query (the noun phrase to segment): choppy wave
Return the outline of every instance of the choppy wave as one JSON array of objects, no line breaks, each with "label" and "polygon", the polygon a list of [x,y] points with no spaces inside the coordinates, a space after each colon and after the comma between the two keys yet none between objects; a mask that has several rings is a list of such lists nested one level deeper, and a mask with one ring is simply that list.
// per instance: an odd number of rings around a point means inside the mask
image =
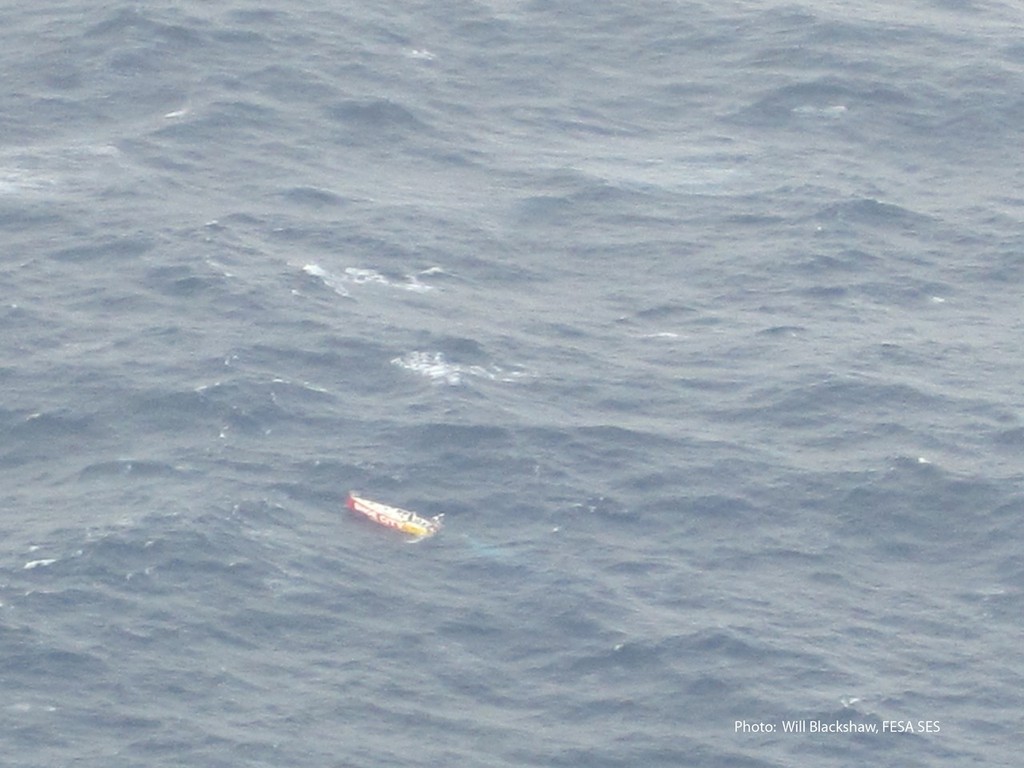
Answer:
[{"label": "choppy wave", "polygon": [[46,145],[28,147],[16,150],[0,151],[0,195],[41,198],[100,189],[110,184],[111,180],[124,173],[120,152],[115,146],[107,144],[72,144],[52,146]]},{"label": "choppy wave", "polygon": [[316,264],[303,265],[302,271],[308,275],[318,278],[327,286],[342,296],[350,296],[354,286],[372,285],[417,293],[425,293],[435,290],[435,287],[423,282],[422,277],[437,273],[438,268],[429,268],[418,273],[405,275],[402,279],[390,278],[371,268],[346,267],[341,273],[331,272]]},{"label": "choppy wave", "polygon": [[451,362],[442,351],[412,351],[391,360],[392,364],[401,368],[418,374],[433,381],[451,386],[459,386],[474,378],[509,383],[519,381],[530,376],[525,370],[504,368],[494,364],[488,365],[476,365]]},{"label": "choppy wave", "polygon": [[[887,4],[591,3],[332,4],[248,7],[233,0],[215,4],[64,5],[64,16],[8,2],[0,56],[7,88],[0,145],[0,224],[3,228],[0,358],[0,731],[5,765],[148,766],[551,766],[1014,765],[1022,702],[1019,639],[1024,601],[1020,318],[1022,175],[1017,158],[1024,115],[1018,8],[996,3]],[[736,733],[735,722],[785,719],[939,720],[942,732],[877,738]],[[348,488],[447,520],[446,530],[415,547],[345,512]]]}]

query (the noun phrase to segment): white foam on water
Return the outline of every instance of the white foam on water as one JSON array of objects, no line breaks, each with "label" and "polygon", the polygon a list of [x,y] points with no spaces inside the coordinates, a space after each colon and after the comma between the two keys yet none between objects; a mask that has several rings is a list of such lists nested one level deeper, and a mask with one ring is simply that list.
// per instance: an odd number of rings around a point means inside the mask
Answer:
[{"label": "white foam on water", "polygon": [[340,278],[328,272],[318,265],[312,263],[303,266],[302,271],[309,275],[320,279],[325,285],[333,290],[340,295],[346,297],[351,295]]},{"label": "white foam on water", "polygon": [[433,275],[444,271],[434,266],[417,274],[406,275],[403,280],[392,279],[374,269],[354,267],[347,267],[341,275],[327,271],[318,264],[312,263],[303,266],[302,271],[309,275],[317,278],[340,295],[347,297],[351,295],[350,287],[355,286],[378,285],[386,288],[426,294],[437,289],[420,281],[419,275]]},{"label": "white foam on water", "polygon": [[413,351],[391,360],[392,364],[420,375],[433,381],[451,386],[461,386],[467,377],[509,383],[518,381],[531,376],[528,372],[517,370],[508,370],[496,365],[483,366],[477,365],[467,365],[450,362],[442,352]]},{"label": "white foam on water", "polygon": [[466,370],[463,366],[449,363],[441,352],[432,352],[413,351],[403,356],[392,359],[392,364],[407,370],[414,372],[431,380],[451,386],[459,386],[462,382],[462,377]]},{"label": "white foam on water", "polygon": [[422,293],[433,291],[433,287],[420,282],[416,275],[406,275],[404,282],[397,282],[390,279],[373,269],[347,267],[343,279],[354,284],[377,284],[396,289]]},{"label": "white foam on water", "polygon": [[27,562],[23,567],[24,570],[29,570],[50,565],[57,561],[57,558],[49,558],[47,559],[40,559]]}]

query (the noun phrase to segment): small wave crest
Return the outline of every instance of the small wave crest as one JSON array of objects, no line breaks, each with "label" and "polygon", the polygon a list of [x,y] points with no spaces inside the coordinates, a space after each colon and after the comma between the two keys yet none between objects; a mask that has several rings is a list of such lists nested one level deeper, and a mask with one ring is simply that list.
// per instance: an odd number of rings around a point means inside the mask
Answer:
[{"label": "small wave crest", "polygon": [[520,379],[527,375],[525,372],[505,369],[494,364],[486,366],[454,363],[449,361],[442,352],[414,351],[392,359],[391,364],[416,373],[433,381],[451,386],[461,386],[467,377],[495,381],[512,382]]},{"label": "small wave crest", "polygon": [[397,282],[372,269],[350,267],[345,269],[344,279],[354,284],[379,284],[387,287],[414,292],[423,293],[435,290],[432,286],[422,283],[415,274],[406,275],[403,281]]},{"label": "small wave crest", "polygon": [[347,297],[351,295],[339,277],[328,272],[316,264],[308,264],[303,266],[302,271],[313,277],[319,278],[325,285],[333,290],[340,295]]},{"label": "small wave crest", "polygon": [[46,558],[42,559],[33,560],[26,562],[22,569],[26,570],[32,570],[41,567],[45,567],[57,562],[57,558]]},{"label": "small wave crest", "polygon": [[421,281],[420,276],[437,274],[442,271],[436,266],[414,274],[407,274],[400,280],[389,277],[373,269],[353,267],[348,267],[340,274],[327,271],[318,264],[311,263],[303,266],[302,271],[308,275],[320,279],[322,283],[344,297],[351,296],[350,286],[379,285],[387,288],[419,293],[425,293],[436,290],[434,287]]}]

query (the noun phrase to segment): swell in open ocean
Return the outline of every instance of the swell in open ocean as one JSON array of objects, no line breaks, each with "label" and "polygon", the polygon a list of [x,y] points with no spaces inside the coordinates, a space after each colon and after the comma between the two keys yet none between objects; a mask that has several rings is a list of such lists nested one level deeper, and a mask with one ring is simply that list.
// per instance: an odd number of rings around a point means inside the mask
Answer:
[{"label": "swell in open ocean", "polygon": [[[388,5],[371,9],[344,3],[253,9],[236,3],[90,9],[68,5],[11,12],[0,49],[11,95],[0,141],[0,280],[0,437],[0,744],[8,766],[250,765],[729,766],[1013,764],[1023,669],[1019,643],[1022,587],[1021,240],[1019,12],[1007,4],[920,3],[906,8],[678,3]],[[414,543],[343,509],[348,490],[446,520],[438,535]]]}]

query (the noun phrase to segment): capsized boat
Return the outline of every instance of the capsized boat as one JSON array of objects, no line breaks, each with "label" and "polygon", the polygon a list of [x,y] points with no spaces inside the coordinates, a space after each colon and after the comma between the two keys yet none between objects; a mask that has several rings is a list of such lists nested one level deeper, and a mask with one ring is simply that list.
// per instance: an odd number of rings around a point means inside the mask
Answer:
[{"label": "capsized boat", "polygon": [[350,492],[345,505],[353,511],[359,513],[380,524],[420,538],[432,536],[440,530],[442,526],[443,513],[427,519],[413,512],[363,498],[355,492]]}]

